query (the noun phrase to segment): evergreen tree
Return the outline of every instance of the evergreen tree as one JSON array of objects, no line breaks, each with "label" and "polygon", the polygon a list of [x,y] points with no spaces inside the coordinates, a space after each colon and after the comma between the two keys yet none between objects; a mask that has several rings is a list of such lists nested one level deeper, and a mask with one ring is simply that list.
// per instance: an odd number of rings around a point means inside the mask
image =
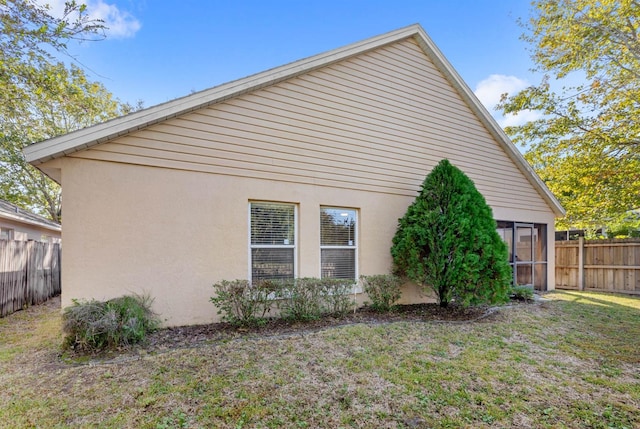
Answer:
[{"label": "evergreen tree", "polygon": [[506,301],[512,276],[508,260],[507,247],[498,234],[491,209],[470,179],[446,159],[440,162],[425,179],[420,193],[399,223],[391,250],[396,272],[425,287],[431,287],[436,293],[440,306],[445,307],[453,300],[465,306]]}]

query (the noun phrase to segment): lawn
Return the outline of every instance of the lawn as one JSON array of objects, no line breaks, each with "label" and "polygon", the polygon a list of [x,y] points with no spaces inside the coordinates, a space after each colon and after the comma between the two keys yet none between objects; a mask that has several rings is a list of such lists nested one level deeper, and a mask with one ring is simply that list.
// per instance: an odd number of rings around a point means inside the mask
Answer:
[{"label": "lawn", "polygon": [[381,324],[363,323],[315,331],[262,337],[243,335],[186,348],[146,353],[142,350],[105,361],[72,360],[60,358],[60,314],[53,306],[34,307],[0,320],[0,427],[15,428],[29,427],[242,428],[318,427],[423,428],[495,427],[542,428],[640,428],[640,299],[592,293],[559,292],[546,295],[548,302],[507,307],[475,322],[401,321]]}]

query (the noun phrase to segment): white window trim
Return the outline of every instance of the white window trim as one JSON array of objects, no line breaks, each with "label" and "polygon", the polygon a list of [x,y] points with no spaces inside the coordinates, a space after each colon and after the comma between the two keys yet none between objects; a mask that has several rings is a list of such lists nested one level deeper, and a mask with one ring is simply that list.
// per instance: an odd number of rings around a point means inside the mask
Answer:
[{"label": "white window trim", "polygon": [[5,240],[10,241],[15,241],[15,231],[13,228],[3,227],[1,229],[0,227],[0,232],[2,232],[6,233],[6,237]]},{"label": "white window trim", "polygon": [[[354,246],[344,246],[320,245],[319,260],[319,269],[318,278],[322,278],[322,249],[345,249],[354,250],[355,269],[355,279],[353,279],[354,284],[352,293],[362,293],[363,291],[362,285],[359,279],[359,235],[360,237],[359,209],[347,207],[327,206],[323,205],[319,207],[319,212],[324,209],[343,210],[350,210],[355,212],[355,223],[356,223],[354,231],[355,235],[353,242],[354,242]],[[318,238],[320,244],[322,237],[321,232],[322,225],[319,225]]]},{"label": "white window trim", "polygon": [[[294,203],[281,202],[261,200],[252,200],[248,202],[247,227],[248,254],[248,269],[247,278],[251,282],[253,281],[252,274],[252,249],[257,248],[292,248],[294,255],[294,278],[298,278],[298,253],[297,248],[299,240],[298,233],[298,205]],[[253,245],[251,241],[251,207],[253,203],[257,204],[264,203],[286,205],[294,205],[294,245]]]}]

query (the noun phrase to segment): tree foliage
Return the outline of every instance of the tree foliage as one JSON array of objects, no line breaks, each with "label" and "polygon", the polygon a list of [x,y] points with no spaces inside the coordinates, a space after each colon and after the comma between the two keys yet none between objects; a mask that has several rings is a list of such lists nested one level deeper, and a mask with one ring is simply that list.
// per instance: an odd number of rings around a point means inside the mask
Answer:
[{"label": "tree foliage", "polygon": [[81,67],[75,65],[67,66],[55,56],[67,56],[67,43],[72,40],[97,40],[103,37],[104,26],[101,21],[89,19],[85,6],[72,1],[66,3],[64,15],[60,18],[51,16],[47,7],[32,0],[0,0],[0,197],[55,220],[60,221],[61,194],[59,186],[40,171],[25,162],[21,149],[29,144],[85,127],[131,111],[132,107],[117,100],[100,84],[89,80]]},{"label": "tree foliage", "polygon": [[447,160],[442,160],[425,179],[420,193],[399,222],[391,250],[396,272],[425,287],[432,287],[441,306],[445,307],[454,299],[463,305],[502,302],[506,301],[512,276],[508,261],[507,248],[497,232],[491,209],[470,179]]},{"label": "tree foliage", "polygon": [[[622,218],[628,210],[640,207],[640,123],[637,119],[640,115],[640,2],[633,0],[538,0],[533,2],[533,13],[530,19],[522,24],[527,31],[523,38],[532,48],[531,55],[537,70],[546,74],[539,85],[530,87],[508,98],[504,97],[500,106],[505,113],[515,114],[527,110],[541,112],[541,118],[521,126],[507,127],[506,131],[515,142],[531,146],[525,156],[567,210],[567,216],[556,224],[560,228],[572,227],[593,228]],[[559,91],[550,82],[565,83]]]},{"label": "tree foliage", "polygon": [[72,40],[95,40],[100,38],[104,27],[102,21],[90,19],[86,12],[86,6],[72,1],[66,2],[64,15],[59,18],[51,16],[47,7],[40,4],[33,0],[0,0],[0,107],[4,112],[25,111],[24,101],[29,100],[32,92],[41,86],[41,70],[54,62],[54,54],[67,55],[67,43]]},{"label": "tree foliage", "polygon": [[44,215],[56,221],[60,221],[61,201],[61,191],[59,185],[25,161],[22,150],[28,144],[50,138],[92,125],[129,112],[133,108],[121,103],[99,83],[88,80],[83,70],[74,65],[68,67],[61,63],[44,64],[38,73],[39,81],[27,98],[21,100],[22,108],[13,112],[0,112],[0,191],[2,198]]}]

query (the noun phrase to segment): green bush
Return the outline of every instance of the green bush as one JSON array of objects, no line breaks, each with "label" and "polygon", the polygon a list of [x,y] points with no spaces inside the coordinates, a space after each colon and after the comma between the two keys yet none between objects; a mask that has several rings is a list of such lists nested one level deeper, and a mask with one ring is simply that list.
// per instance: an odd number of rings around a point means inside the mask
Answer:
[{"label": "green bush", "polygon": [[325,278],[323,279],[318,279],[320,282],[321,294],[323,301],[323,313],[338,315],[343,315],[355,309],[355,302],[353,294],[354,280],[340,279]]},{"label": "green bush", "polygon": [[400,278],[394,275],[391,274],[387,275],[380,275],[360,276],[364,290],[371,301],[371,307],[375,310],[381,312],[388,312],[393,308],[393,304],[400,298],[401,294],[400,290],[401,282]]},{"label": "green bush", "polygon": [[282,317],[291,320],[306,321],[319,319],[323,313],[323,289],[319,279],[315,278],[300,278],[281,281],[278,298],[279,298],[278,305]]},{"label": "green bush", "polygon": [[280,282],[278,307],[283,318],[299,321],[316,320],[326,314],[342,315],[354,308],[355,303],[351,294],[354,282],[353,280],[325,278],[299,278]]},{"label": "green bush", "polygon": [[148,296],[133,295],[115,298],[106,302],[93,300],[84,302],[74,300],[72,306],[65,308],[63,315],[63,330],[65,334],[65,346],[80,350],[92,352],[124,346],[144,341],[147,335],[159,326],[159,321],[155,313],[151,309],[152,299]]},{"label": "green bush", "polygon": [[209,300],[218,308],[218,314],[222,314],[222,319],[235,325],[246,326],[260,325],[266,322],[265,315],[269,312],[273,305],[279,309],[281,317],[292,320],[301,321],[315,320],[326,314],[344,314],[355,306],[351,293],[354,281],[350,280],[306,278],[280,280],[266,280],[252,284],[248,280],[221,281],[213,286],[217,294]]},{"label": "green bush", "polygon": [[453,299],[464,306],[487,303],[507,302],[512,273],[508,261],[507,247],[497,232],[492,210],[467,176],[447,160],[442,160],[425,179],[420,193],[399,222],[391,250],[395,273],[405,276],[426,288],[430,287],[435,291],[440,305],[445,308]]},{"label": "green bush", "polygon": [[271,281],[256,282],[254,285],[247,280],[236,280],[230,281],[224,280],[213,285],[215,291],[215,295],[209,299],[218,309],[218,314],[222,315],[222,320],[230,323],[234,325],[245,326],[259,325],[264,323],[266,313],[270,311],[271,305],[271,298],[277,293],[276,289],[280,286],[275,282]]},{"label": "green bush", "polygon": [[515,300],[526,301],[531,301],[534,297],[534,293],[532,288],[528,286],[523,286],[518,285],[514,286],[511,286],[510,294],[511,298]]}]

